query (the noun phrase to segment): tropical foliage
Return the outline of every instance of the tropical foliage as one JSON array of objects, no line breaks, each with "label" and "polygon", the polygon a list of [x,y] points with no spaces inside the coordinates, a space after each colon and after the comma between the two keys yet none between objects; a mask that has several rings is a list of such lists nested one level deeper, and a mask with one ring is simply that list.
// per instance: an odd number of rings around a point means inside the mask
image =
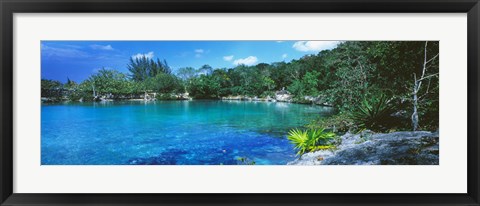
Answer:
[{"label": "tropical foliage", "polygon": [[44,97],[48,97],[54,99],[58,99],[60,100],[62,96],[63,86],[61,82],[53,80],[42,79],[41,82],[41,96]]},{"label": "tropical foliage", "polygon": [[135,82],[144,81],[151,77],[155,77],[157,74],[166,73],[164,74],[168,74],[172,73],[170,68],[165,60],[163,62],[158,59],[155,61],[144,56],[142,57],[134,58],[130,58],[130,63],[126,66],[130,73],[130,76]]},{"label": "tropical foliage", "polygon": [[383,131],[389,128],[392,124],[393,119],[392,114],[395,111],[393,106],[391,105],[387,96],[382,94],[378,97],[376,96],[369,98],[365,98],[360,106],[355,109],[352,113],[352,118],[357,127],[369,129],[375,131]]},{"label": "tropical foliage", "polygon": [[331,149],[335,147],[331,141],[332,141],[336,134],[332,132],[328,132],[323,129],[310,129],[304,130],[296,129],[292,129],[288,134],[287,138],[291,143],[295,145],[295,149],[297,150],[297,155],[301,156],[305,153],[320,150],[327,149]]},{"label": "tropical foliage", "polygon": [[[342,43],[335,49],[322,51],[317,54],[309,55],[287,62],[262,63],[250,66],[240,65],[230,68],[215,68],[209,65],[204,65],[197,69],[189,67],[176,69],[170,68],[166,60],[155,60],[144,57],[130,59],[127,73],[104,69],[98,71],[85,81],[77,83],[68,80],[65,84],[52,80],[42,80],[42,97],[55,101],[72,100],[94,101],[96,96],[105,96],[113,99],[138,98],[148,92],[159,93],[158,97],[164,98],[186,92],[194,99],[218,99],[222,97],[241,95],[251,97],[272,97],[276,91],[284,89],[291,93],[295,102],[306,103],[304,96],[322,97],[328,105],[333,105],[342,116],[346,117],[343,122],[338,115],[336,121],[323,119],[316,122],[329,123],[328,128],[333,127],[343,130],[351,126],[382,130],[391,126],[380,122],[389,116],[390,111],[397,114],[397,120],[390,122],[400,129],[412,129],[411,118],[415,108],[418,121],[417,129],[438,130],[439,96],[439,57],[439,42],[404,41],[400,42],[390,41],[348,41]],[[388,100],[388,105],[378,101],[383,98]],[[412,90],[418,98],[414,100]],[[385,98],[380,94],[389,94]]]}]

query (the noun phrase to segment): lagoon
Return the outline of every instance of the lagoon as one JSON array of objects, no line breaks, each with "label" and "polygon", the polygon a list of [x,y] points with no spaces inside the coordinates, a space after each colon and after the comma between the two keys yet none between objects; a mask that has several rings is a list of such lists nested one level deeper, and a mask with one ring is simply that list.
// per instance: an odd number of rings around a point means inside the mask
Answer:
[{"label": "lagoon", "polygon": [[42,104],[41,111],[41,165],[198,165],[234,165],[239,163],[238,158],[247,158],[259,165],[282,165],[295,159],[295,150],[286,138],[288,131],[293,128],[299,127],[320,116],[329,116],[332,112],[332,108],[319,106],[274,102],[195,100],[191,101],[166,101],[144,102],[140,101],[85,103]]}]

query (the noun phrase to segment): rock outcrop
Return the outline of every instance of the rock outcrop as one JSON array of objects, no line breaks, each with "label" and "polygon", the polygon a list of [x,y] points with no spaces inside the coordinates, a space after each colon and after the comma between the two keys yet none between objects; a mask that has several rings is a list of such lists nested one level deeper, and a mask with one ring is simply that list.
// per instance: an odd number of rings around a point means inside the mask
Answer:
[{"label": "rock outcrop", "polygon": [[275,100],[281,102],[291,102],[292,100],[292,95],[286,90],[280,90],[275,93]]},{"label": "rock outcrop", "polygon": [[247,101],[272,101],[272,99],[268,96],[264,98],[260,98],[256,96],[252,97],[245,96],[239,95],[237,96],[229,96],[223,97],[220,99],[225,100],[230,100]]},{"label": "rock outcrop", "polygon": [[273,97],[267,96],[263,98],[260,98],[256,96],[252,97],[240,95],[235,96],[231,96],[221,97],[222,100],[232,100],[251,101],[259,101],[278,102],[293,102],[293,95],[292,95],[286,90],[280,90],[274,93],[276,94]]},{"label": "rock outcrop", "polygon": [[304,96],[304,100],[313,104],[324,106],[331,106],[333,105],[328,102],[327,102],[325,97],[320,95],[316,96]]},{"label": "rock outcrop", "polygon": [[298,159],[287,164],[290,165],[439,165],[439,137],[438,132],[433,133],[424,131],[408,132],[397,132],[385,134],[376,134],[370,131],[365,131],[359,134],[354,134],[348,133],[340,137],[340,143],[335,151],[318,151],[304,154]]}]

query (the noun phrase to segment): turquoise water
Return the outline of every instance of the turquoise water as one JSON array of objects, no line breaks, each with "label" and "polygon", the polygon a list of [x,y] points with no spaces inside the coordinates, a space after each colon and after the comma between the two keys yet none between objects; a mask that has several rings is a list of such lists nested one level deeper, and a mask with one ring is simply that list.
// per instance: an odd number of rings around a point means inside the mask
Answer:
[{"label": "turquoise water", "polygon": [[42,165],[120,165],[137,164],[170,165],[216,165],[223,164],[227,165],[238,164],[238,157],[245,157],[262,165],[273,165],[284,164],[295,159],[295,150],[285,137],[289,129],[301,126],[320,115],[327,115],[331,113],[331,108],[317,106],[282,103],[234,101],[161,101],[157,102],[133,102],[77,103],[41,105],[41,159]]}]

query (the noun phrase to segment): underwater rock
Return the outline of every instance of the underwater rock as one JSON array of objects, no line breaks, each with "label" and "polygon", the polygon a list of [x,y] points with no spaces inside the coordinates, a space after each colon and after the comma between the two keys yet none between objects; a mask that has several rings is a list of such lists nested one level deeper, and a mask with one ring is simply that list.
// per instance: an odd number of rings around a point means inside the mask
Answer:
[{"label": "underwater rock", "polygon": [[183,150],[173,149],[171,149],[164,152],[157,156],[141,158],[135,158],[128,160],[127,164],[134,165],[175,165],[177,164],[177,160],[176,160],[179,155],[183,155],[188,154],[188,152]]},{"label": "underwater rock", "polygon": [[433,133],[424,131],[408,132],[397,132],[385,134],[376,134],[370,131],[365,131],[358,134],[347,133],[341,137],[341,143],[336,151],[320,151],[304,154],[298,159],[287,164],[290,165],[439,165],[439,136],[438,132]]},{"label": "underwater rock", "polygon": [[175,165],[176,163],[175,159],[174,158],[158,156],[157,157],[139,158],[135,158],[128,161],[128,164],[133,165]]}]

